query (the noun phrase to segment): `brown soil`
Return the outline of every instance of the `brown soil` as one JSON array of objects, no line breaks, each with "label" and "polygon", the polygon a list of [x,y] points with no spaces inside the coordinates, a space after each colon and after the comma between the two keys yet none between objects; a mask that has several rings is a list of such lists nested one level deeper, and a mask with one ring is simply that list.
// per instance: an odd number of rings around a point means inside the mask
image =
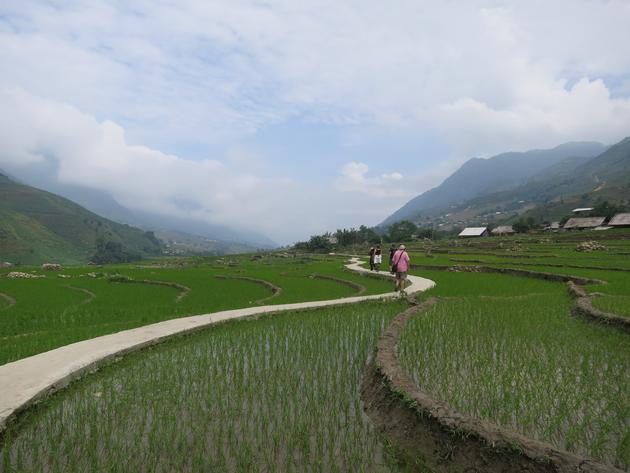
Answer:
[{"label": "brown soil", "polygon": [[6,294],[2,293],[0,293],[0,298],[4,299],[8,304],[7,306],[2,309],[2,310],[6,310],[12,307],[16,304],[16,300],[12,297]]},{"label": "brown soil", "polygon": [[366,291],[366,287],[355,282],[332,276],[317,274],[313,274],[312,277],[316,279],[327,280],[333,281],[350,287],[357,291],[355,296],[363,295]]},{"label": "brown soil", "polygon": [[272,291],[272,295],[255,301],[254,300],[253,304],[263,304],[269,300],[276,297],[280,296],[284,290],[281,287],[277,286],[270,282],[265,280],[250,277],[242,276],[232,276],[218,275],[214,278],[221,279],[242,280],[252,282],[264,286]]},{"label": "brown soil", "polygon": [[549,444],[533,440],[490,423],[465,416],[420,390],[399,364],[396,355],[396,344],[408,319],[425,311],[438,300],[431,298],[424,303],[411,308],[395,317],[378,342],[374,360],[366,369],[361,388],[361,393],[366,412],[386,438],[395,445],[402,466],[408,471],[450,473],[501,473],[518,472],[541,473],[601,473],[622,471],[555,448]]},{"label": "brown soil", "polygon": [[630,334],[630,318],[611,313],[604,312],[594,307],[592,303],[593,294],[589,294],[582,288],[568,281],[568,289],[570,294],[576,299],[576,303],[572,310],[572,314],[576,316],[580,316],[618,328]]}]

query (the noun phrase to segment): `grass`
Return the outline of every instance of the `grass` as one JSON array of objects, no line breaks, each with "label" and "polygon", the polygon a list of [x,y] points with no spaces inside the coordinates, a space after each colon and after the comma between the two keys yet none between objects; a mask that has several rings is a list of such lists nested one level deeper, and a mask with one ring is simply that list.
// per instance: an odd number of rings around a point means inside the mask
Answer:
[{"label": "grass", "polygon": [[46,402],[31,409],[8,433],[2,453],[5,471],[179,471],[273,471],[380,472],[395,471],[374,428],[363,413],[359,395],[360,378],[377,338],[391,319],[405,307],[399,302],[374,302],[338,308],[270,316],[258,320],[230,322],[129,356],[121,361],[85,378]]},{"label": "grass", "polygon": [[[2,454],[6,471],[78,470],[131,471],[395,471],[387,459],[396,446],[385,449],[362,413],[357,391],[361,372],[382,328],[403,308],[399,301],[279,315],[225,324],[129,356],[30,410],[11,431]],[[411,319],[399,346],[399,357],[421,388],[463,412],[626,470],[630,467],[630,344],[625,333],[569,316],[572,302],[564,284],[507,275],[418,269],[411,272],[436,281],[438,286],[421,296],[437,295],[442,299],[428,314]],[[334,281],[310,278],[321,273],[364,285],[367,295],[391,291],[391,283],[344,271],[341,260],[318,256],[286,257],[270,254],[236,257],[156,260],[143,266],[121,265],[99,270],[140,279],[175,282],[192,289],[179,303],[175,300],[180,291],[171,287],[122,283],[79,277],[94,268],[75,268],[64,271],[71,279],[11,280],[0,278],[0,291],[18,300],[13,308],[0,298],[0,363],[74,341],[170,318],[246,306],[271,294],[267,288],[248,281],[215,279],[217,275],[252,277],[268,281],[284,289],[270,304],[354,296],[355,289]],[[630,315],[630,273],[594,268],[630,268],[628,232],[616,232],[618,240],[605,239],[608,252],[576,253],[577,240],[598,239],[597,234],[570,234],[409,245],[413,264],[437,265],[480,264],[603,279],[607,284],[586,286],[587,291],[604,294],[592,299],[597,307],[622,315]],[[89,290],[97,296],[89,302],[87,294],[63,287],[68,284]],[[477,260],[483,263],[464,263],[460,260]]]},{"label": "grass", "polygon": [[613,313],[621,316],[630,317],[630,296],[616,295],[615,296],[607,295],[607,296],[594,298],[592,302],[595,307],[605,312]]},{"label": "grass", "polygon": [[[366,295],[391,291],[391,283],[361,276],[344,270],[342,261],[322,258],[292,259],[270,257],[252,262],[249,257],[242,257],[204,259],[193,265],[178,267],[119,265],[96,269],[83,267],[67,268],[61,272],[70,278],[59,278],[56,273],[35,271],[47,277],[40,279],[10,279],[0,277],[0,292],[16,299],[16,305],[9,307],[4,298],[0,299],[0,364],[16,360],[74,342],[174,318],[251,306],[257,301],[273,294],[268,288],[249,281],[217,279],[217,275],[246,276],[270,281],[283,289],[281,296],[267,300],[266,304],[279,304],[314,300],[333,299],[355,295],[356,289],[334,281],[309,278],[314,274],[324,274],[356,282],[366,287]],[[191,290],[178,302],[179,289],[151,284],[110,282],[104,273],[125,275],[138,281],[149,280],[173,282],[187,287]],[[68,285],[94,293],[93,299],[86,293],[68,288]],[[86,276],[98,270],[98,278]]]},{"label": "grass", "polygon": [[428,314],[413,318],[405,328],[398,349],[399,359],[419,387],[464,413],[500,424],[534,438],[550,442],[562,448],[626,469],[630,467],[630,341],[624,333],[569,317],[571,302],[562,284],[495,274],[434,272],[420,271],[421,276],[433,278],[439,285],[427,293],[444,297]]}]

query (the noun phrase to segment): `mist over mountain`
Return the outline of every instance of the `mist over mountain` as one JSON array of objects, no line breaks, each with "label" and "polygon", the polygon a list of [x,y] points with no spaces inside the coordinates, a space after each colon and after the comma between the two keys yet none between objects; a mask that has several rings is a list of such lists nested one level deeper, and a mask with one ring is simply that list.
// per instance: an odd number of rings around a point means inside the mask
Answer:
[{"label": "mist over mountain", "polygon": [[159,232],[181,232],[219,241],[226,244],[239,243],[244,248],[248,248],[252,251],[257,248],[272,248],[279,245],[264,235],[247,229],[245,221],[243,227],[238,229],[191,218],[183,215],[181,217],[144,211],[136,209],[130,209],[119,204],[109,192],[80,185],[61,183],[55,178],[56,174],[52,169],[47,169],[50,165],[22,168],[22,173],[17,179],[27,184],[67,198],[93,212],[116,222],[130,225],[147,230]]},{"label": "mist over mountain", "polygon": [[469,160],[438,186],[412,199],[397,211],[383,221],[382,225],[386,226],[398,221],[407,219],[417,221],[424,215],[448,212],[449,208],[459,205],[469,200],[494,193],[511,190],[538,176],[544,176],[550,169],[555,173],[571,173],[576,167],[606,150],[606,146],[596,142],[572,142],[563,144],[551,149],[503,153],[487,159],[473,158]]},{"label": "mist over mountain", "polygon": [[4,174],[0,174],[0,259],[14,263],[39,264],[47,261],[68,264],[85,263],[91,259],[97,248],[97,243],[100,239],[119,245],[120,251],[135,257],[157,255],[161,254],[162,244],[153,234],[130,226],[114,222],[93,213],[67,199],[51,193],[13,181]]}]

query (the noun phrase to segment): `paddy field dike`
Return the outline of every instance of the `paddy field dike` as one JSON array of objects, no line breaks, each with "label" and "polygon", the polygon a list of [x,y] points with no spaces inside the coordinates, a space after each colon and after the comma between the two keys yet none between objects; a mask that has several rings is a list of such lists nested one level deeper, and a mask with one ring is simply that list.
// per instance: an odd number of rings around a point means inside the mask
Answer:
[{"label": "paddy field dike", "polygon": [[[435,287],[404,297],[392,297],[393,283],[384,275],[359,273],[346,267],[350,255],[315,255],[281,252],[213,258],[170,258],[125,265],[70,267],[55,272],[27,266],[0,270],[0,372],[10,373],[10,367],[33,356],[43,360],[72,344],[186,317],[236,309],[252,309],[251,316],[214,323],[96,363],[66,386],[52,386],[9,417],[1,432],[0,472],[120,471],[385,472],[599,472],[630,471],[630,229],[463,240],[407,242],[412,263],[411,274],[435,282]],[[253,308],[387,294],[388,297],[332,306],[258,314]],[[576,251],[579,242],[596,239],[604,248],[590,252]],[[20,271],[33,277],[8,278],[11,271]],[[5,378],[0,393],[10,388],[11,378]]]}]

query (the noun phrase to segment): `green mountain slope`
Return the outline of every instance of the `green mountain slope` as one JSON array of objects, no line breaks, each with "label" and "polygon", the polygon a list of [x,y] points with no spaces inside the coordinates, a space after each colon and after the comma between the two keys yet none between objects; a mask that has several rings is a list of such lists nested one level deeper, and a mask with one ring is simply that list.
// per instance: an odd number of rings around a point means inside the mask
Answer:
[{"label": "green mountain slope", "polygon": [[120,243],[128,251],[142,256],[160,253],[162,245],[153,235],[129,226],[116,223],[99,216],[64,198],[35,188],[14,182],[4,175],[0,174],[0,260],[26,264],[37,264],[47,261],[71,264],[87,262],[96,249],[96,243],[99,238]]},{"label": "green mountain slope", "polygon": [[539,172],[529,177],[528,180],[507,190],[483,193],[475,197],[432,211],[425,211],[417,216],[414,220],[423,226],[437,226],[445,229],[473,225],[492,225],[509,222],[521,217],[532,217],[536,220],[555,220],[567,215],[576,207],[591,207],[604,200],[615,204],[630,205],[630,138],[627,138],[594,157],[570,158],[556,162]]},{"label": "green mountain slope", "polygon": [[609,200],[613,202],[622,202],[630,198],[630,138],[626,138],[599,155],[592,159],[580,162],[577,166],[564,163],[550,167],[527,183],[505,192],[489,194],[479,198],[468,201],[466,205],[471,208],[511,201],[524,201],[530,205],[545,205],[548,209],[557,208],[554,214],[565,212],[565,203],[569,208],[578,203],[589,206],[598,200]]},{"label": "green mountain slope", "polygon": [[423,216],[445,213],[453,206],[459,205],[471,199],[498,192],[510,190],[526,182],[533,177],[539,175],[550,166],[571,167],[571,158],[575,158],[581,163],[583,159],[595,157],[606,149],[603,144],[592,142],[577,142],[564,144],[551,149],[504,153],[488,159],[472,158],[437,187],[414,198],[384,221],[383,226],[405,219],[419,221]]}]

